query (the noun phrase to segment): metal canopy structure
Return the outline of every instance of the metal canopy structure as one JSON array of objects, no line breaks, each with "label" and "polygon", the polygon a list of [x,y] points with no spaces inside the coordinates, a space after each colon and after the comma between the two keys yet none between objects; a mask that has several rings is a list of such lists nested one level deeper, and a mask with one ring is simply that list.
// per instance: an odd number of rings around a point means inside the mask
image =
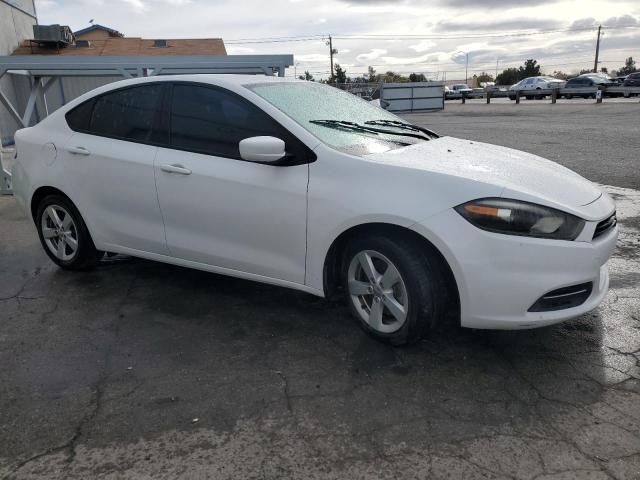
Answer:
[{"label": "metal canopy structure", "polygon": [[[24,111],[20,113],[18,107],[11,102],[7,94],[0,89],[0,101],[20,126],[25,127],[30,126],[37,99],[48,91],[57,80],[64,77],[86,77],[119,76],[126,78],[161,75],[210,73],[223,74],[256,74],[284,76],[286,68],[293,65],[293,55],[192,55],[124,56],[26,55],[0,56],[0,78],[7,74],[29,76],[31,87]],[[0,158],[0,193],[10,193],[10,173],[3,167]]]}]

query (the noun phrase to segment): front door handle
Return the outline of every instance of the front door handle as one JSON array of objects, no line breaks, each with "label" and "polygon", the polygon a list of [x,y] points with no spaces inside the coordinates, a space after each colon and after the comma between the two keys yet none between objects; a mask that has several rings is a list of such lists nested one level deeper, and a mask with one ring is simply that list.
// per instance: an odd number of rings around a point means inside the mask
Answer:
[{"label": "front door handle", "polygon": [[179,164],[168,164],[164,165],[161,165],[160,169],[164,172],[169,173],[174,173],[184,175],[189,175],[193,172],[192,171]]},{"label": "front door handle", "polygon": [[71,154],[80,155],[90,155],[90,153],[85,147],[79,146],[75,146],[77,147],[69,147],[68,150]]}]

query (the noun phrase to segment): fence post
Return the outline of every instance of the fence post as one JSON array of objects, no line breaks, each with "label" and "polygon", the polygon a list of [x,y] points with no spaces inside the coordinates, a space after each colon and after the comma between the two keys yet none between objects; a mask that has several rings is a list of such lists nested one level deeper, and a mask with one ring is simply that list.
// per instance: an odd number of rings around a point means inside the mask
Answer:
[{"label": "fence post", "polygon": [[[596,92],[596,103],[600,104],[602,101],[604,94],[604,89],[600,89],[598,86],[598,90]],[[606,88],[605,86],[604,88]]]},{"label": "fence post", "polygon": [[466,102],[466,93],[463,92],[461,95],[462,103],[463,104],[467,103]]},{"label": "fence post", "polygon": [[557,99],[558,94],[558,90],[557,88],[553,88],[552,90],[551,101],[552,104],[555,104]]},{"label": "fence post", "polygon": [[487,91],[486,92],[486,103],[489,104],[490,104],[491,96],[491,91],[489,90]]},{"label": "fence post", "polygon": [[516,104],[518,104],[520,103],[520,99],[521,93],[519,89],[516,93],[515,100]]}]

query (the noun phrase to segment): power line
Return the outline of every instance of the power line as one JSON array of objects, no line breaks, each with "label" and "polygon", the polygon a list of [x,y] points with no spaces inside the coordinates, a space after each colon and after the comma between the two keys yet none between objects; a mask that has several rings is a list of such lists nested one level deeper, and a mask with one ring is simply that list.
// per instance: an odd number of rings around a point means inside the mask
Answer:
[{"label": "power line", "polygon": [[[348,40],[447,40],[462,39],[495,38],[530,36],[543,35],[561,33],[595,31],[597,27],[593,26],[591,27],[571,28],[551,30],[542,30],[533,32],[529,30],[505,32],[487,32],[455,34],[341,34],[331,35],[333,39]],[[330,35],[317,34],[311,35],[283,37],[246,38],[225,40],[225,44],[247,44],[278,43],[319,41],[327,39]],[[611,30],[636,29],[640,29],[639,25],[617,26],[612,26],[602,25],[602,27]]]}]

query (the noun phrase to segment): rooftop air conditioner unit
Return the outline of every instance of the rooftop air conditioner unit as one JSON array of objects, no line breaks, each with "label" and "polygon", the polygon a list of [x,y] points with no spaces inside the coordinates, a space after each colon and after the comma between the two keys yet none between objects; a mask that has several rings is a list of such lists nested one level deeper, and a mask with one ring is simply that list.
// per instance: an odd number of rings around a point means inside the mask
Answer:
[{"label": "rooftop air conditioner unit", "polygon": [[60,46],[65,46],[73,43],[73,34],[69,26],[62,26],[58,24],[51,25],[33,25],[34,40],[38,42],[56,44]]}]

